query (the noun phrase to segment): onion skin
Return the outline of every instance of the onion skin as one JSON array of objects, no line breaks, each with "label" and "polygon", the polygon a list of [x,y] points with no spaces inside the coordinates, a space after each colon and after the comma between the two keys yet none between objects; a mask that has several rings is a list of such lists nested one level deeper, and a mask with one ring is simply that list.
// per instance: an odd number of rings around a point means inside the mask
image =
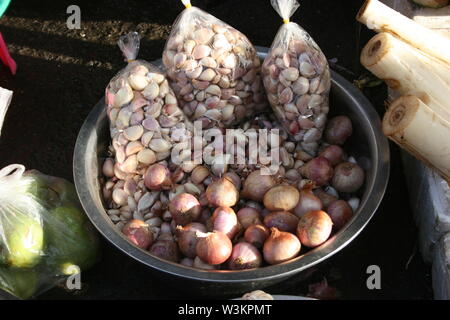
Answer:
[{"label": "onion skin", "polygon": [[295,208],[298,203],[300,195],[298,190],[294,187],[290,186],[279,185],[281,186],[276,186],[267,191],[263,198],[263,202],[266,208],[271,211],[289,211]]},{"label": "onion skin", "polygon": [[123,227],[122,232],[133,244],[142,249],[147,249],[151,245],[154,240],[153,235],[148,228],[148,227],[143,221],[139,220],[132,220]]},{"label": "onion skin", "polygon": [[300,220],[297,229],[297,236],[302,244],[307,247],[312,248],[316,247],[326,242],[331,234],[332,229],[333,225],[332,221],[328,214],[323,211],[319,210],[317,211],[311,211],[304,215]]},{"label": "onion skin", "polygon": [[144,177],[144,183],[146,187],[150,190],[159,190],[169,188],[172,184],[170,176],[170,172],[168,168],[160,164],[152,164],[146,171]]},{"label": "onion skin", "polygon": [[297,216],[289,212],[285,211],[279,211],[277,212],[273,212],[268,215],[264,218],[264,225],[269,228],[274,227],[281,231],[295,233],[299,220]]},{"label": "onion skin", "polygon": [[169,206],[169,210],[171,214],[177,225],[186,225],[196,220],[200,217],[202,207],[196,197],[187,193],[183,193],[176,196],[170,201]]},{"label": "onion skin", "polygon": [[301,244],[299,240],[296,236],[291,233],[279,231],[277,228],[272,228],[270,235],[264,244],[263,248],[263,252],[264,260],[268,263],[272,265],[281,263],[292,259],[296,257],[299,253],[301,249]]},{"label": "onion skin", "polygon": [[250,207],[244,207],[237,212],[237,217],[239,222],[244,229],[246,229],[252,225],[257,224],[261,224],[261,216],[259,212],[255,209]]},{"label": "onion skin", "polygon": [[[322,203],[324,208],[326,208],[333,202],[337,200],[338,200],[338,198],[330,194],[319,188],[313,191],[314,195],[321,200]],[[317,209],[317,210],[321,210],[322,208],[321,209]]]},{"label": "onion skin", "polygon": [[327,126],[324,133],[325,141],[330,144],[343,145],[346,141],[353,133],[352,123],[350,119],[346,116],[338,116],[328,120]]},{"label": "onion skin", "polygon": [[295,215],[299,218],[306,214],[306,213],[310,211],[321,210],[323,209],[323,205],[321,200],[316,196],[314,194],[310,189],[304,189],[300,191],[300,196],[299,201],[297,205],[294,209],[294,211]]},{"label": "onion skin", "polygon": [[152,245],[149,251],[152,254],[162,259],[174,262],[178,262],[180,258],[179,253],[178,246],[175,241],[171,240],[158,240],[157,242]]},{"label": "onion skin", "polygon": [[245,231],[244,236],[245,241],[252,244],[256,247],[258,248],[262,248],[270,233],[269,229],[265,226],[261,224],[256,224],[258,225],[252,225],[248,227]]},{"label": "onion skin", "polygon": [[233,248],[231,255],[228,262],[228,267],[232,270],[237,270],[252,269],[260,267],[262,262],[262,257],[259,251],[256,247],[249,243],[245,242],[241,242],[236,244]]},{"label": "onion skin", "polygon": [[243,191],[241,192],[241,196],[246,199],[249,199],[254,201],[261,202],[266,192],[276,185],[276,181],[273,176],[267,175],[262,175],[260,170],[256,170],[249,174],[243,184]]},{"label": "onion skin", "polygon": [[333,176],[333,169],[330,164],[328,160],[322,157],[318,157],[311,160],[302,167],[301,166],[300,171],[301,175],[316,183],[317,186],[321,186],[326,185],[330,181]]},{"label": "onion skin", "polygon": [[358,165],[354,163],[348,162],[344,162],[336,166],[334,175],[332,179],[331,184],[337,191],[345,193],[351,193],[355,192],[360,189],[364,182],[365,176],[364,170]]},{"label": "onion skin", "polygon": [[330,217],[333,223],[333,227],[336,231],[341,229],[343,227],[350,221],[353,216],[353,211],[349,204],[346,201],[342,200],[337,200],[329,205],[327,208],[327,213]]},{"label": "onion skin", "polygon": [[183,227],[182,226],[178,226],[176,231],[178,243],[179,248],[182,254],[187,257],[192,259],[196,257],[196,246],[199,239],[197,235],[197,231],[202,233],[206,232],[206,228],[203,224],[194,222],[187,225]]},{"label": "onion skin", "polygon": [[223,178],[211,183],[208,187],[206,191],[206,196],[210,205],[217,207],[232,207],[236,204],[239,199],[239,194],[235,186],[232,182],[224,178]]},{"label": "onion skin", "polygon": [[233,209],[226,207],[218,207],[213,213],[207,224],[209,231],[219,231],[225,233],[232,240],[238,231],[239,231],[240,227],[238,223],[238,219]]},{"label": "onion skin", "polygon": [[335,145],[330,145],[325,148],[319,153],[319,157],[322,157],[328,160],[329,162],[333,167],[340,163],[344,161],[344,153],[343,149],[339,146]]},{"label": "onion skin", "polygon": [[222,232],[214,231],[214,232],[201,235],[196,247],[197,257],[207,264],[212,265],[216,265],[220,264],[224,262],[230,257],[232,250],[232,243],[228,236]]}]

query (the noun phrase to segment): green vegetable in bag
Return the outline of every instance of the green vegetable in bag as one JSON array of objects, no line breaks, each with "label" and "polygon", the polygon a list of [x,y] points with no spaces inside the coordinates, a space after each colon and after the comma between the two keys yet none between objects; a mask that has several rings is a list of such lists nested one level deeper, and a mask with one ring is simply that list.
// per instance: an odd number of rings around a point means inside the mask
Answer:
[{"label": "green vegetable in bag", "polygon": [[54,177],[47,176],[35,170],[25,172],[25,168],[20,165],[12,165],[0,170],[0,288],[20,298],[25,299],[33,296],[55,285],[76,270],[84,270],[90,267],[96,262],[99,255],[99,244],[97,236],[90,222],[82,211],[74,186],[66,180]]}]

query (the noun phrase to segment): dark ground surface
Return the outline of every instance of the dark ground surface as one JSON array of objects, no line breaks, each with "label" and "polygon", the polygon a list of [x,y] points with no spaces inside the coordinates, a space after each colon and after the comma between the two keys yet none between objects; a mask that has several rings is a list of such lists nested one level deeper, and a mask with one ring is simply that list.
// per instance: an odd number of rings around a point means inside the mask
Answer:
[{"label": "dark ground surface", "polygon": [[[20,163],[48,174],[72,180],[72,157],[77,134],[90,110],[102,96],[108,81],[124,64],[116,42],[119,36],[129,31],[138,30],[143,37],[139,58],[150,60],[159,59],[172,22],[183,8],[179,0],[151,1],[106,0],[102,1],[56,1],[44,0],[37,2],[15,0],[0,22],[0,29],[19,68],[16,77],[10,76],[6,68],[0,68],[0,86],[13,90],[14,98],[6,119],[0,143],[0,167],[13,163]],[[298,276],[265,291],[274,294],[306,295],[309,285],[327,277],[329,284],[339,289],[342,299],[432,299],[430,270],[416,250],[417,233],[409,205],[403,170],[398,148],[391,144],[391,177],[386,195],[379,209],[365,230],[349,245],[337,254],[311,270],[311,276],[302,282]],[[61,288],[55,288],[42,295],[39,299],[152,299],[201,298],[169,287],[145,267],[104,242],[103,260],[92,269],[83,273],[84,290],[77,293],[70,293]],[[360,48],[372,34],[356,22],[354,17],[363,0],[303,0],[301,7],[293,19],[304,27],[321,47],[328,58],[337,58],[340,65],[352,73],[341,71],[350,81],[364,72],[358,61]],[[245,33],[255,45],[269,46],[280,24],[280,19],[266,0],[202,0],[195,3]],[[68,30],[66,26],[66,7],[71,4],[79,4],[82,12],[81,30]],[[387,88],[381,86],[364,91],[379,113],[383,113]],[[368,290],[366,286],[368,265],[378,265],[382,269],[381,290]]]}]

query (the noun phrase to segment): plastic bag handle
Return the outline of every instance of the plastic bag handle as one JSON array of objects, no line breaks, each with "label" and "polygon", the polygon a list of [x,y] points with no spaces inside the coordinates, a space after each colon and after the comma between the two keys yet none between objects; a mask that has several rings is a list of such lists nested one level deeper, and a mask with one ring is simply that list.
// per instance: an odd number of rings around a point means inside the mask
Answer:
[{"label": "plastic bag handle", "polygon": [[122,52],[128,63],[135,61],[138,55],[139,50],[140,46],[140,37],[138,33],[136,32],[131,32],[127,34],[122,36],[121,36],[118,42],[118,45]]},{"label": "plastic bag handle", "polygon": [[190,0],[182,0],[182,2],[186,8],[187,9],[193,8],[192,7],[192,5]]},{"label": "plastic bag handle", "polygon": [[297,0],[271,0],[271,3],[274,8],[279,14],[283,19],[283,22],[286,24],[290,22],[290,19],[295,12],[300,6],[300,5]]},{"label": "plastic bag handle", "polygon": [[25,167],[23,165],[17,164],[12,164],[5,167],[1,170],[0,171],[0,181],[5,180],[13,180],[20,179],[25,171]]}]

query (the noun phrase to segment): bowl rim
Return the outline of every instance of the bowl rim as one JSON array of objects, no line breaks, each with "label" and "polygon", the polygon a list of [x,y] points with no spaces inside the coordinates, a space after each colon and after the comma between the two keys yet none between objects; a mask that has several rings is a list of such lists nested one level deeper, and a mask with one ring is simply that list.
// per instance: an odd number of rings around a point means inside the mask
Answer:
[{"label": "bowl rim", "polygon": [[[163,260],[154,256],[132,244],[117,230],[109,219],[104,208],[95,204],[91,196],[92,192],[98,192],[89,187],[88,162],[85,157],[97,157],[97,155],[87,154],[88,145],[96,142],[96,130],[98,122],[106,115],[103,100],[99,101],[87,117],[78,135],[74,151],[73,166],[73,171],[75,186],[82,205],[87,215],[99,232],[115,246],[129,256],[142,263],[156,270],[182,278],[199,281],[221,283],[238,283],[255,281],[274,280],[278,278],[286,278],[313,266],[327,259],[341,250],[357,237],[373,217],[383,198],[388,184],[390,169],[390,155],[388,142],[381,130],[381,121],[373,106],[363,94],[343,77],[331,70],[332,80],[332,85],[337,87],[351,99],[370,124],[366,129],[370,130],[369,135],[376,139],[372,150],[377,161],[371,185],[366,188],[371,192],[352,220],[341,230],[321,246],[282,264],[263,267],[255,269],[234,271],[228,270],[202,270]],[[259,57],[264,58],[267,54],[268,48],[256,46]],[[158,64],[159,60],[151,63]]]}]

